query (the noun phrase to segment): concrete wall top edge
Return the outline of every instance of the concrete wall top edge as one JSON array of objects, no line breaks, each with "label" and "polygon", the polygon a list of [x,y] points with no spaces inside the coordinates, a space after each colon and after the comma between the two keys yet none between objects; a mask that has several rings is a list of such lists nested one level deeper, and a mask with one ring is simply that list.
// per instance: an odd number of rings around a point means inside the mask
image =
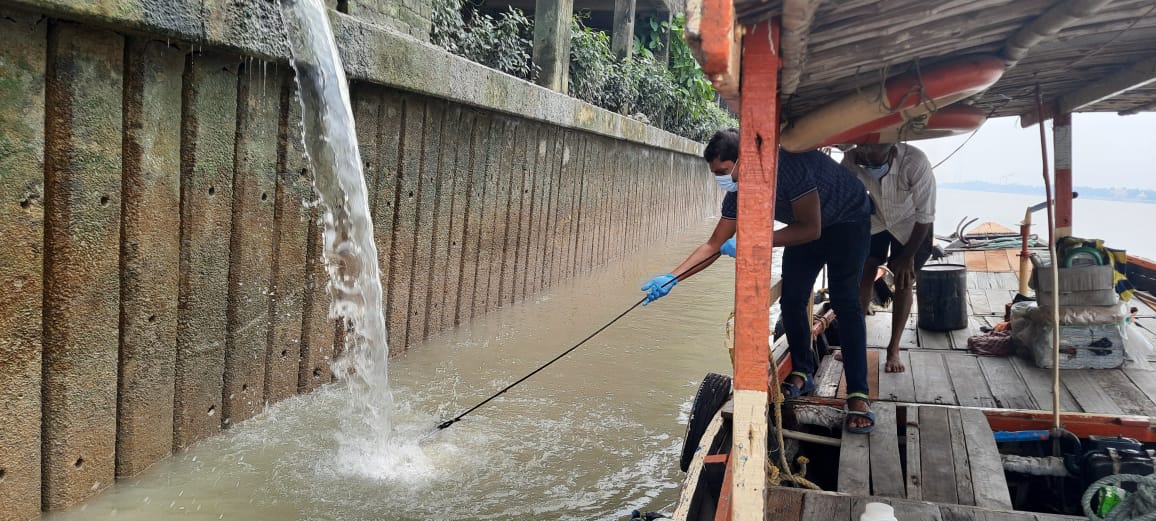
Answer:
[{"label": "concrete wall top edge", "polygon": [[[472,106],[696,156],[701,153],[702,144],[480,65],[407,35],[331,10],[333,29],[349,78],[428,95]],[[183,41],[193,44],[225,48],[268,61],[287,62],[289,54],[282,32],[282,24],[275,1],[263,0],[0,0],[0,5],[6,4],[60,18]]]}]

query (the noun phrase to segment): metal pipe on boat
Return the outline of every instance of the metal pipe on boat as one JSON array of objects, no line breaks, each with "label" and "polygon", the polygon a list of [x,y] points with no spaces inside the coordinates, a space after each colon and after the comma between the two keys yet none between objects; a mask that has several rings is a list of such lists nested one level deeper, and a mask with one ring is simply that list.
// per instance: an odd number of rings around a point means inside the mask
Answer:
[{"label": "metal pipe on boat", "polygon": [[[1030,239],[1030,228],[1032,224],[1032,214],[1038,211],[1049,207],[1049,201],[1046,201],[1027,207],[1024,219],[1021,223],[1020,229],[1022,245],[1020,256],[1019,293],[1026,296],[1029,290],[1028,284],[1030,276],[1030,254],[1028,248],[1028,243]],[[1072,199],[1078,198],[1078,192],[1072,192]]]},{"label": "metal pipe on boat", "polygon": [[1001,455],[1002,464],[1005,471],[1038,476],[1069,477],[1069,473],[1062,458],[1053,456],[1049,457],[1031,457],[1015,455]]},{"label": "metal pipe on boat", "polygon": [[841,447],[841,439],[784,429],[782,429],[781,432],[784,438],[836,447]]},{"label": "metal pipe on boat", "polygon": [[1031,264],[1029,255],[1028,245],[1030,236],[1031,216],[1037,205],[1028,208],[1025,212],[1025,216],[1020,226],[1021,240],[1021,248],[1019,265],[1019,286],[1018,290],[1019,294],[1027,296],[1029,289],[1029,281]]},{"label": "metal pipe on boat", "polygon": [[821,315],[814,318],[812,332],[812,337],[816,337],[824,333],[829,326],[836,318],[833,310],[829,310]]}]

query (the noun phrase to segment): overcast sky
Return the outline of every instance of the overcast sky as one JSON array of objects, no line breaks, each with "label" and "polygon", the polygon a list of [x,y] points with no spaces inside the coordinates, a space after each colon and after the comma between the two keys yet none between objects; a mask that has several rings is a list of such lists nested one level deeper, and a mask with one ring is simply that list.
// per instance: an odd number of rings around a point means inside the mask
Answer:
[{"label": "overcast sky", "polygon": [[[1118,116],[1114,113],[1085,113],[1073,115],[1073,176],[1075,186],[1098,187],[1123,187],[1156,190],[1156,163],[1152,160],[1156,152],[1156,112],[1130,116]],[[937,180],[946,183],[974,180],[1008,184],[1042,185],[1038,127],[1020,128],[1018,118],[990,119],[963,148],[935,170]],[[966,140],[969,134],[910,143],[926,152],[933,166],[941,161]],[[1045,129],[1049,142],[1049,159],[1055,158],[1051,141],[1051,121]]]}]

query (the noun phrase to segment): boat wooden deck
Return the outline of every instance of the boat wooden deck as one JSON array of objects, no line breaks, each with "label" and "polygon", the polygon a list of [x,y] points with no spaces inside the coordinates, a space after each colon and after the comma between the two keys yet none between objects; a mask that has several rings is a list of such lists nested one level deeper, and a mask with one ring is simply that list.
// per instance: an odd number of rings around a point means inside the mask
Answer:
[{"label": "boat wooden deck", "polygon": [[[965,329],[944,333],[919,329],[915,304],[901,340],[901,356],[908,371],[901,373],[884,372],[885,352],[891,329],[891,313],[881,310],[867,317],[869,376],[873,399],[903,403],[951,405],[984,408],[1051,410],[1051,370],[1036,367],[1032,361],[1017,357],[976,356],[967,351],[967,339],[1002,320],[1005,305],[1011,301],[1018,288],[1018,276],[1010,269],[1019,263],[1011,250],[954,253],[941,261],[968,265],[969,326]],[[1156,372],[1126,368],[1122,369],[1061,370],[1061,406],[1065,412],[1078,412],[1156,417]],[[842,376],[842,363],[831,357],[824,357],[816,374],[816,397],[845,398],[845,381]],[[1156,343],[1156,311],[1134,298],[1131,304],[1139,309],[1137,322],[1149,330],[1142,332]]]},{"label": "boat wooden deck", "polygon": [[1011,510],[1012,505],[999,453],[986,418],[980,410],[929,406],[907,406],[881,402],[876,406],[877,426],[869,435],[844,434],[840,454],[837,491],[858,496],[871,496],[921,500],[939,503],[996,509]]},{"label": "boat wooden deck", "polygon": [[881,502],[894,506],[896,518],[926,521],[1058,521],[1087,520],[1082,517],[1056,515],[959,505],[940,504],[923,501],[878,497],[869,497],[840,493],[823,492],[780,487],[771,487],[768,491],[765,519],[780,521],[857,521],[869,502]]}]

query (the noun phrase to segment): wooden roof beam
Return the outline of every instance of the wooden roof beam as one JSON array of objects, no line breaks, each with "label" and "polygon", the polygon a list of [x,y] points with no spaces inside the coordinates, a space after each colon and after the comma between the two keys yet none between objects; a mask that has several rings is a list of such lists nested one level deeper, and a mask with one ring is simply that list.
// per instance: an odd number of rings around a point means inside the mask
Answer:
[{"label": "wooden roof beam", "polygon": [[1148,103],[1122,111],[1118,112],[1118,115],[1122,116],[1126,116],[1138,114],[1143,112],[1156,111],[1156,100]]},{"label": "wooden roof beam", "polygon": [[816,12],[823,0],[784,0],[782,17],[781,52],[783,66],[781,70],[780,89],[779,99],[785,101],[797,90],[807,58],[808,50],[808,42]]},{"label": "wooden roof beam", "polygon": [[684,35],[697,61],[718,92],[734,112],[740,112],[740,95],[741,45],[744,29],[736,23],[735,8],[732,0],[688,0],[686,6],[686,23]]},{"label": "wooden roof beam", "polygon": [[[1131,66],[1101,80],[1087,85],[1073,92],[1063,95],[1056,100],[1054,106],[1043,115],[1045,120],[1056,114],[1070,114],[1120,94],[1156,81],[1156,57],[1152,57],[1136,63]],[[1041,121],[1035,111],[1029,111],[1020,115],[1021,126],[1026,128]]]},{"label": "wooden roof beam", "polygon": [[1089,17],[1111,2],[1111,0],[1065,0],[1055,4],[1041,15],[1022,27],[1007,40],[1001,54],[1006,59],[1006,66],[1010,68],[1027,56],[1031,48],[1053,37],[1065,28],[1082,19]]}]

